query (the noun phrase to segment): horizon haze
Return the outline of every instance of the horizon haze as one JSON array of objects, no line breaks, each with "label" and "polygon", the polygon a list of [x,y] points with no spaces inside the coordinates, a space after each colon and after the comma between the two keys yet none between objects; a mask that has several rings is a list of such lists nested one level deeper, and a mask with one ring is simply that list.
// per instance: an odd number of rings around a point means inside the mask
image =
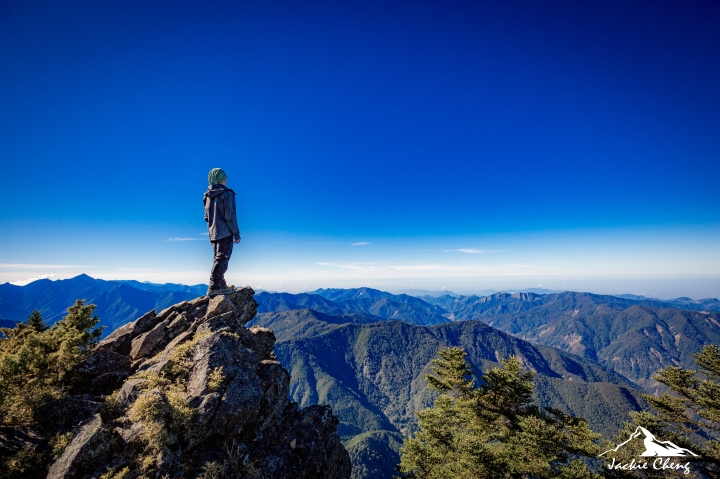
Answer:
[{"label": "horizon haze", "polygon": [[[257,293],[262,292],[299,294],[304,293],[316,294],[320,291],[330,289],[348,290],[353,289],[369,288],[393,294],[403,294],[420,297],[437,297],[447,294],[451,296],[488,296],[498,293],[518,293],[531,292],[537,294],[551,294],[565,292],[586,293],[624,297],[644,297],[650,299],[664,300],[689,298],[693,300],[708,299],[718,299],[710,296],[699,297],[679,296],[663,296],[656,293],[636,292],[630,293],[620,291],[610,292],[598,290],[565,288],[561,289],[550,289],[541,284],[534,287],[507,287],[499,289],[465,289],[461,283],[459,289],[453,290],[443,286],[436,289],[426,289],[421,287],[421,283],[416,282],[416,287],[410,284],[407,289],[402,289],[402,283],[387,282],[376,286],[358,285],[345,287],[329,286],[310,289],[306,286],[300,289],[278,288],[263,289],[259,286],[255,287]],[[138,281],[130,279],[97,278],[82,273],[73,277],[60,279],[46,278],[33,278],[29,281],[7,282],[0,285],[11,285],[21,287],[30,285],[39,281],[56,281],[85,279],[124,283],[132,286],[139,283],[150,286],[152,290],[163,290],[164,286],[170,287],[170,290],[199,291],[200,287],[207,287],[207,283],[190,284],[180,283],[154,283],[150,281]],[[612,287],[622,288],[622,284],[629,285],[633,284],[627,282],[611,281]],[[598,285],[598,283],[583,283],[587,286]],[[579,281],[575,284],[584,284]],[[466,283],[465,287],[469,287]]]}]

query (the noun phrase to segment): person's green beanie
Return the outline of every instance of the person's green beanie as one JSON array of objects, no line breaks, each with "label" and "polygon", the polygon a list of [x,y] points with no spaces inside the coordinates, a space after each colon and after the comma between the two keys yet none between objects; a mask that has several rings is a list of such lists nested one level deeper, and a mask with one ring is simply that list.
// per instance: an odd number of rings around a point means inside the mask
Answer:
[{"label": "person's green beanie", "polygon": [[218,184],[227,179],[227,174],[220,168],[213,168],[208,175],[208,181],[209,185],[213,185]]}]

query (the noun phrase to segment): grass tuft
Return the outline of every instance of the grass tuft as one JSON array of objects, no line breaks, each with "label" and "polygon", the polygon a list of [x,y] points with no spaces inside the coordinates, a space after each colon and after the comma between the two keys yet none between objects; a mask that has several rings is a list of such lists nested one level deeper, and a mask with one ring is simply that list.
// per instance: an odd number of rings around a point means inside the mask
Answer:
[{"label": "grass tuft", "polygon": [[130,472],[129,467],[125,466],[124,468],[118,471],[114,468],[111,469],[100,477],[99,479],[124,479]]},{"label": "grass tuft", "polygon": [[223,372],[223,366],[213,369],[209,375],[207,384],[210,391],[215,391],[219,390],[225,378]]},{"label": "grass tuft", "polygon": [[73,434],[71,431],[64,434],[56,434],[50,441],[50,445],[52,449],[52,456],[54,460],[57,460],[62,454],[72,439]]}]

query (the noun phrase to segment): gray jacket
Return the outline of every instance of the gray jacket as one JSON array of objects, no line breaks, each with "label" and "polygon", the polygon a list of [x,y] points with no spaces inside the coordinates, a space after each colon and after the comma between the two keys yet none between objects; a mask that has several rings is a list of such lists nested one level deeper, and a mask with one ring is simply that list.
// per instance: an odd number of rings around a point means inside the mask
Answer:
[{"label": "gray jacket", "polygon": [[210,186],[204,195],[205,220],[208,226],[209,236],[211,241],[219,240],[231,236],[237,241],[240,237],[240,233],[237,221],[235,199],[235,192],[231,189],[219,184],[215,184]]}]

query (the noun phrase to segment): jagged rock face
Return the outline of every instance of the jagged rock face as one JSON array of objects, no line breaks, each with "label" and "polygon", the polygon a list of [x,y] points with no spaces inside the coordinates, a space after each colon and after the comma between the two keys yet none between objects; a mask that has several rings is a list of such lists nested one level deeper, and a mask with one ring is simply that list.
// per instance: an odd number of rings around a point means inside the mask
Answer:
[{"label": "jagged rock face", "polygon": [[48,479],[94,477],[131,479],[143,477],[270,478],[350,478],[350,458],[336,434],[338,421],[328,406],[314,406],[302,409],[288,399],[289,375],[273,355],[275,337],[271,330],[255,327],[248,329],[243,326],[255,316],[257,306],[252,288],[244,288],[229,295],[199,298],[173,306],[157,314],[151,312],[120,328],[99,344],[95,353],[77,367],[77,394],[108,395],[103,408],[78,427],[61,457],[51,466]]}]

